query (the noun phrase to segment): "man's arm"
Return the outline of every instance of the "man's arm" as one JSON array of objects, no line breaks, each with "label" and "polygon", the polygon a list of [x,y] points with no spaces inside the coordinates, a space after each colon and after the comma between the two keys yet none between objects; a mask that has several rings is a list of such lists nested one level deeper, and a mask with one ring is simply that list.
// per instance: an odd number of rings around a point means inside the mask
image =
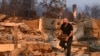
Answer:
[{"label": "man's arm", "polygon": [[73,35],[73,31],[72,30],[68,37],[71,37]]},{"label": "man's arm", "polygon": [[68,41],[68,40],[72,35],[73,37],[73,31],[70,32],[72,33],[68,34],[70,35],[66,37],[66,41]]},{"label": "man's arm", "polygon": [[66,37],[66,41],[68,41],[68,40],[72,35],[73,37],[73,28],[71,24],[70,26],[70,34]]}]

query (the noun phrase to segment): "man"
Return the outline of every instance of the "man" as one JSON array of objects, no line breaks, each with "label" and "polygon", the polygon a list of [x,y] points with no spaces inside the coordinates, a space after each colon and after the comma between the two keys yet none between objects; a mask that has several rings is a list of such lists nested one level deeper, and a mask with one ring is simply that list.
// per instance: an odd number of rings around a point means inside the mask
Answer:
[{"label": "man", "polygon": [[[67,48],[67,54],[65,55],[70,56],[71,52],[71,47],[73,36],[73,28],[71,24],[69,23],[68,18],[64,18],[63,20],[63,24],[61,25],[61,29],[64,35],[65,34],[66,34],[65,39],[65,41],[61,40],[60,39],[60,44],[59,45],[63,48],[64,48],[65,51]],[[66,46],[66,44],[67,44],[67,45]]]}]

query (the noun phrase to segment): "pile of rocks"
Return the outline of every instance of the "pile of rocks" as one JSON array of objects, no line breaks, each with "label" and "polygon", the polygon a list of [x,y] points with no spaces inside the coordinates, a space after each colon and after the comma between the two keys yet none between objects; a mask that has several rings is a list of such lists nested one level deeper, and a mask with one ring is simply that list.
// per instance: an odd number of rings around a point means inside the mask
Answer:
[{"label": "pile of rocks", "polygon": [[31,55],[34,56],[32,55],[37,56],[41,56],[39,55],[43,56],[47,56],[45,55],[49,56],[49,54],[53,54],[55,52],[52,52],[51,44],[48,42],[48,36],[45,32],[37,30],[37,29],[30,27],[31,25],[30,23],[30,26],[26,23],[27,19],[25,22],[25,19],[23,23],[23,21],[15,22],[19,20],[15,18],[12,18],[16,20],[14,21],[13,21],[9,19],[5,19],[6,17],[7,16],[3,17],[5,16],[1,17],[2,19],[0,21],[0,43],[3,44],[16,44],[16,47],[18,43],[19,44],[21,45],[21,48],[16,48],[8,54],[11,56],[16,56],[20,55],[25,56],[26,55],[27,56]]}]

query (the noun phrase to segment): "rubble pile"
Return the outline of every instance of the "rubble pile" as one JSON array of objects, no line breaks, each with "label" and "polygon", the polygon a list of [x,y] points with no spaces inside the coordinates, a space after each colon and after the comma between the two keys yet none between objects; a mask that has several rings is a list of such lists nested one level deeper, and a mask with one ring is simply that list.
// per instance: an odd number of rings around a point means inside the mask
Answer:
[{"label": "rubble pile", "polygon": [[[32,56],[30,55],[34,56],[32,55],[37,56],[46,56],[55,55],[55,54],[52,50],[51,45],[48,41],[48,35],[42,31],[40,31],[34,28],[33,28],[29,26],[33,26],[31,24],[29,25],[28,26],[27,21],[24,20],[24,23],[23,21],[21,22],[15,22],[18,21],[18,19],[14,18],[13,19],[13,20],[4,19],[6,18],[6,16],[4,17],[5,16],[1,17],[2,19],[0,21],[0,44],[16,44],[16,47],[17,47],[17,44],[20,44],[21,46],[21,48],[17,48],[15,48],[15,49],[8,54],[11,56],[20,56],[18,55],[25,56]],[[12,21],[15,20],[16,20],[16,21]]]},{"label": "rubble pile", "polygon": [[[39,22],[38,18],[37,20],[29,20],[21,19],[17,17],[9,17],[5,15],[0,15],[0,44],[4,45],[9,46],[8,48],[9,48],[10,50],[10,46],[10,44],[12,48],[13,47],[11,51],[8,50],[8,49],[4,52],[1,52],[1,49],[0,52],[0,56],[8,56],[6,55],[13,56],[65,56],[65,53],[63,52],[61,52],[61,47],[59,45],[59,41],[56,37],[60,34],[61,34],[60,25],[61,27],[62,21],[61,19],[45,19],[43,23],[45,24],[43,25],[45,29],[46,33],[43,31],[38,30],[39,26]],[[83,20],[83,22],[79,22],[79,25],[78,23],[70,22],[73,26],[74,28],[74,37],[72,45],[71,55],[74,56],[85,56],[96,55],[99,53],[90,52],[90,49],[96,49],[100,50],[100,41],[96,41],[96,38],[94,41],[93,37],[91,41],[90,42],[91,36],[88,40],[88,36],[86,36],[91,34],[91,31],[88,31],[85,29],[90,29],[90,30],[92,29],[88,27],[92,27],[91,26],[92,23],[91,22],[89,19],[89,21],[87,20]],[[90,23],[91,23],[90,25],[89,23],[87,26],[88,21]],[[88,28],[84,28],[84,26],[86,27]],[[80,37],[81,41],[79,39]],[[84,40],[85,38],[85,42]],[[91,47],[93,48],[90,48]]]}]

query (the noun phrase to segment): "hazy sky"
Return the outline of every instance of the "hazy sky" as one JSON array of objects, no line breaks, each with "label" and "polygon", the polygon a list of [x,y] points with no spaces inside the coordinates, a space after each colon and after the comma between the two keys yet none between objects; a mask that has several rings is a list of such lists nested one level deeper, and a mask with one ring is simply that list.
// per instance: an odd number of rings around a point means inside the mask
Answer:
[{"label": "hazy sky", "polygon": [[68,6],[71,10],[72,9],[72,5],[75,4],[77,5],[78,11],[80,11],[84,10],[84,6],[86,5],[93,6],[95,4],[100,4],[100,0],[67,0],[66,4],[67,2],[67,8]]},{"label": "hazy sky", "polygon": [[72,4],[77,4],[78,7],[81,7],[86,5],[90,5],[90,6],[94,4],[100,4],[100,0],[67,0],[67,5],[68,7],[74,5]]},{"label": "hazy sky", "polygon": [[[67,5],[70,6],[73,4],[77,4],[79,6],[83,6],[87,4],[87,5],[91,5],[95,3],[99,3],[100,5],[100,0],[67,0]],[[0,0],[1,1],[3,0]],[[42,0],[40,0],[40,1],[41,1]]]},{"label": "hazy sky", "polygon": [[[100,0],[67,0],[67,2],[66,2],[68,7],[70,7],[74,4],[76,4],[78,8],[84,8],[82,7],[86,5],[90,5],[90,6],[94,4],[100,4]],[[42,0],[37,0],[40,1]],[[3,0],[0,0],[1,1]]]}]

